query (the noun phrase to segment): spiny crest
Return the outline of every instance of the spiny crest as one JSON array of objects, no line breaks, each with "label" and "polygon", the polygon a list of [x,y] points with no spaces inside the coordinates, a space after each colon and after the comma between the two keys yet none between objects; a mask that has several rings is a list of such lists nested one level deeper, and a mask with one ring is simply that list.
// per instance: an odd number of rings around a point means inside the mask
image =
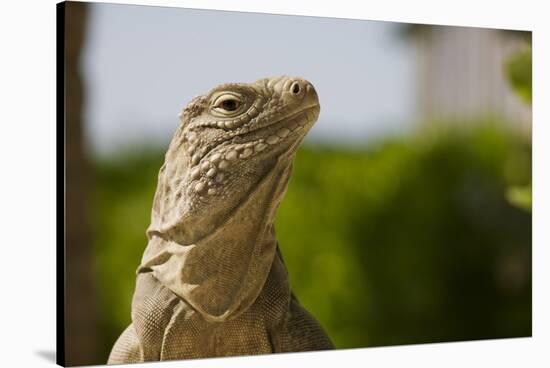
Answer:
[{"label": "spiny crest", "polygon": [[182,111],[179,115],[180,121],[183,123],[189,122],[189,120],[201,114],[204,110],[207,105],[207,99],[205,95],[200,95],[194,97],[191,101]]}]

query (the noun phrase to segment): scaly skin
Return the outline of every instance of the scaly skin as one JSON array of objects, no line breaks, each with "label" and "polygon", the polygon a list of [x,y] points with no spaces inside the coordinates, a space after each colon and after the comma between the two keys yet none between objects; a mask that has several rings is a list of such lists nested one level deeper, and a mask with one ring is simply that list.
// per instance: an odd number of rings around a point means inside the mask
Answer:
[{"label": "scaly skin", "polygon": [[318,118],[320,109],[317,95],[311,83],[299,78],[278,77],[262,79],[250,84],[224,84],[192,100],[180,116],[181,123],[167,151],[164,164],[160,170],[153,206],[151,224],[147,231],[149,242],[139,267],[132,307],[132,322],[115,343],[108,364],[179,359],[330,349],[332,344],[315,319],[304,310],[290,291],[287,272],[278,248],[273,223],[277,208],[286,190],[295,153],[307,132]]}]

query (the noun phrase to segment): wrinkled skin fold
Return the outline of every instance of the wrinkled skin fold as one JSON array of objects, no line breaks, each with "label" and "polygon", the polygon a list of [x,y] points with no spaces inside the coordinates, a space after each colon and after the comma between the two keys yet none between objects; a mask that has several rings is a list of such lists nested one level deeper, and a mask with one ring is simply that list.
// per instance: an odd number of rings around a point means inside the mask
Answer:
[{"label": "wrinkled skin fold", "polygon": [[132,322],[115,343],[109,358],[109,364],[253,354],[331,349],[333,345],[318,323],[298,302],[290,290],[287,271],[278,248],[273,224],[276,212],[288,185],[295,153],[307,132],[317,119],[320,109],[317,95],[311,83],[299,78],[277,77],[262,79],[250,84],[236,83],[220,85],[205,95],[196,97],[180,114],[181,122],[168,149],[160,172],[152,210],[151,223],[147,231],[149,241],[137,271],[137,277],[131,312]]}]

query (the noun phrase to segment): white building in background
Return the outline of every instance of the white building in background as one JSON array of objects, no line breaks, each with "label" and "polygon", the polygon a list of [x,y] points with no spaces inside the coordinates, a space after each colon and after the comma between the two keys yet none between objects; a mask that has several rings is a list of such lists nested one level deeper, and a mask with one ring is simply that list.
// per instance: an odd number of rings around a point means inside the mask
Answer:
[{"label": "white building in background", "polygon": [[529,130],[532,115],[530,106],[514,93],[506,78],[504,66],[510,55],[526,44],[525,33],[497,30],[477,28],[417,25],[409,28],[417,50],[417,100],[418,117],[420,121],[441,120],[458,123],[490,116],[503,118],[520,127]]}]

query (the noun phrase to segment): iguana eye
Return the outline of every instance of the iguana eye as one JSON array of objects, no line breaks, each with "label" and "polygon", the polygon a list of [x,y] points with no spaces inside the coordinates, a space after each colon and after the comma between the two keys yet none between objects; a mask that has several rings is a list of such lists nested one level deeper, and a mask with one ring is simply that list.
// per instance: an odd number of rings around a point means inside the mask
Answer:
[{"label": "iguana eye", "polygon": [[228,99],[223,101],[222,101],[221,105],[223,109],[227,110],[228,111],[233,111],[237,110],[241,102],[235,99]]},{"label": "iguana eye", "polygon": [[220,113],[224,115],[234,115],[240,109],[243,104],[241,97],[235,94],[226,93],[226,94],[221,95],[215,99],[212,105],[213,111]]}]

